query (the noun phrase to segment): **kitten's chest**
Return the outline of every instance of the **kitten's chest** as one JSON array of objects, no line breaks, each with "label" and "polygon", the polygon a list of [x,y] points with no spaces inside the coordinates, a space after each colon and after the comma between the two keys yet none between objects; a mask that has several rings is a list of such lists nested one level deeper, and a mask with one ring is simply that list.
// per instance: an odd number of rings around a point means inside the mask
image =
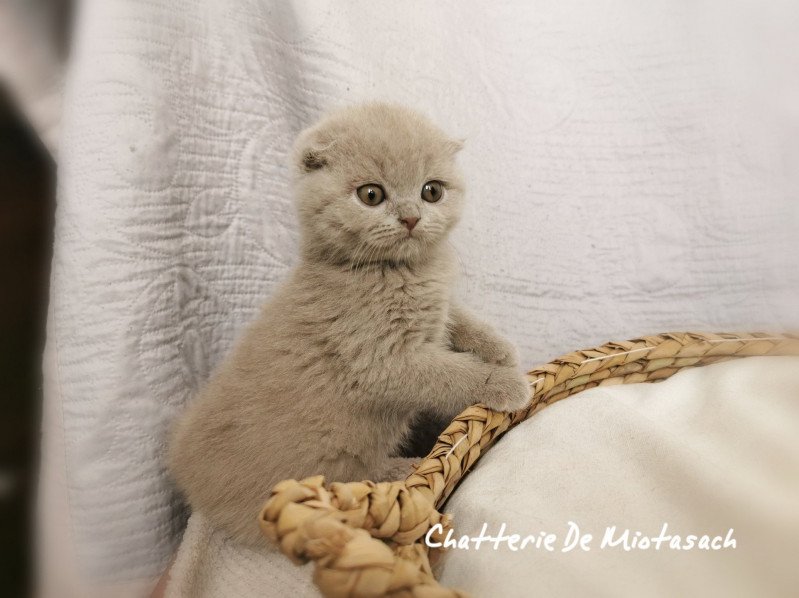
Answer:
[{"label": "kitten's chest", "polygon": [[379,278],[374,280],[365,299],[368,303],[366,328],[371,330],[376,339],[383,338],[395,340],[401,339],[404,344],[415,344],[434,341],[440,339],[444,333],[450,293],[449,282],[445,277],[426,272],[416,272],[402,269],[392,270],[388,269],[379,273]]},{"label": "kitten's chest", "polygon": [[443,319],[448,300],[448,289],[446,284],[434,278],[425,278],[400,272],[391,272],[386,275],[381,299],[388,315],[404,316],[411,323],[419,325],[434,325]]}]

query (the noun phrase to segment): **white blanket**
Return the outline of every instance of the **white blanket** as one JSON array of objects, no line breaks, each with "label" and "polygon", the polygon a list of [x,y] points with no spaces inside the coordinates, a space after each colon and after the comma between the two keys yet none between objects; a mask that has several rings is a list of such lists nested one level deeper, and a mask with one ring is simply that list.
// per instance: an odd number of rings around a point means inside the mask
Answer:
[{"label": "white blanket", "polygon": [[472,202],[454,239],[464,267],[459,295],[519,345],[524,363],[532,365],[578,347],[670,329],[781,329],[794,308],[797,201],[797,71],[783,58],[795,55],[796,37],[789,25],[799,7],[786,1],[770,16],[755,2],[560,2],[369,2],[217,0],[85,0],[79,12],[66,91],[48,349],[42,494],[44,571],[59,596],[86,595],[88,586],[133,593],[149,588],[177,546],[186,515],[168,482],[162,460],[166,430],[293,262],[297,239],[285,155],[297,131],[334,105],[375,98],[395,100],[424,110],[453,134],[468,139],[462,159]]},{"label": "white blanket", "polygon": [[[697,596],[794,597],[799,581],[795,560],[799,546],[799,358],[752,358],[678,373],[664,383],[596,388],[552,405],[508,433],[481,460],[443,509],[454,516],[454,539],[479,537],[485,523],[487,536],[498,536],[504,523],[504,536],[553,534],[552,551],[531,544],[514,552],[506,541],[447,552],[436,571],[441,583],[467,591],[476,598],[544,596],[559,597],[583,596],[648,597]],[[233,546],[195,514],[191,519],[173,570],[167,598],[244,598],[319,595],[310,583],[311,566],[297,567],[277,552],[258,553]],[[632,546],[637,534],[658,537],[666,524],[666,536],[680,535],[680,550],[668,548],[673,539],[663,539],[660,548],[626,550],[620,540],[629,529],[627,546]],[[690,535],[710,535],[710,550],[687,548]],[[613,526],[607,546],[603,547],[604,536]]]},{"label": "white blanket", "polygon": [[[488,524],[487,535],[497,536],[502,523],[507,524],[505,534],[538,535],[543,531],[557,535],[553,552],[530,547],[514,552],[503,542],[496,551],[490,543],[476,551],[450,550],[439,569],[441,582],[468,590],[477,598],[542,596],[687,597],[795,597],[799,581],[796,559],[799,545],[799,358],[753,358],[679,373],[661,384],[595,388],[550,406],[509,433],[484,456],[445,507],[455,518],[455,536],[478,536],[484,523]],[[665,523],[667,536],[680,535],[679,550],[668,547],[674,538],[646,548],[625,550],[624,544],[614,544],[629,530],[629,547],[637,536],[659,537]],[[568,522],[575,522],[582,534],[592,534],[588,552],[573,543]],[[688,535],[710,535],[710,550],[702,549],[699,538],[690,549]],[[603,539],[610,526],[610,543],[603,548]]]}]

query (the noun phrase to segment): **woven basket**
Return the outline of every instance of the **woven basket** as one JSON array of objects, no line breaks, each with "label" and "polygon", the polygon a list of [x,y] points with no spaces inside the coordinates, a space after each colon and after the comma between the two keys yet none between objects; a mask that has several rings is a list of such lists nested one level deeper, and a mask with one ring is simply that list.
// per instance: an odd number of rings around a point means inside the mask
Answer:
[{"label": "woven basket", "polygon": [[325,484],[321,475],[300,481],[287,480],[276,485],[258,520],[265,535],[276,542],[295,563],[315,561],[314,581],[325,597],[387,596],[426,598],[465,596],[462,592],[440,586],[433,577],[430,564],[438,554],[423,543],[425,534],[436,524],[441,524],[445,535],[450,527],[450,517],[439,512],[444,502],[485,450],[510,428],[554,402],[595,386],[663,381],[682,368],[701,366],[739,357],[771,355],[799,355],[799,338],[761,334],[728,334],[669,333],[622,342],[612,342],[597,348],[570,353],[527,373],[532,389],[532,399],[527,408],[514,413],[497,413],[477,404],[460,413],[439,437],[437,443],[406,480],[386,483],[361,482]]}]

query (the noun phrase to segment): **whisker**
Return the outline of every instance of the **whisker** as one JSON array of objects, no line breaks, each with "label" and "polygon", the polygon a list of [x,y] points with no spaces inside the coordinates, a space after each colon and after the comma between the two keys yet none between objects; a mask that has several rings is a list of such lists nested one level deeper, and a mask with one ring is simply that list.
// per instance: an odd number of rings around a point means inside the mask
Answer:
[{"label": "whisker", "polygon": [[372,257],[376,252],[379,248],[373,245],[371,245],[369,250],[366,255],[366,258],[363,263],[363,269],[368,268],[371,264]]},{"label": "whisker", "polygon": [[452,248],[453,252],[455,255],[460,267],[460,272],[465,272],[465,267],[463,262],[457,249],[453,243],[447,239],[446,241],[448,245]]},{"label": "whisker", "polygon": [[396,236],[397,232],[393,229],[386,230],[375,234],[370,237],[370,242],[376,242],[391,236]]},{"label": "whisker", "polygon": [[351,260],[351,269],[357,273],[358,268],[360,264],[360,259],[364,256],[366,251],[368,250],[369,246],[367,241],[362,241],[357,247],[355,252],[353,252],[353,257]]},{"label": "whisker", "polygon": [[373,244],[369,242],[369,248],[366,253],[365,258],[361,265],[362,267],[360,271],[362,272],[371,265],[372,256],[375,254],[378,248]]},{"label": "whisker", "polygon": [[361,255],[358,263],[355,269],[355,274],[359,275],[363,270],[368,261],[368,257],[371,252],[372,248],[368,241],[364,243],[364,249]]}]

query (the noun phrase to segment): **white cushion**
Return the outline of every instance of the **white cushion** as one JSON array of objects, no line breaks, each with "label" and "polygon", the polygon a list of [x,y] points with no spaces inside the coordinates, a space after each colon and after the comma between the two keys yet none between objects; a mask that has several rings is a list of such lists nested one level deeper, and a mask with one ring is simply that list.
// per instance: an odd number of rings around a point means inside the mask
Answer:
[{"label": "white cushion", "polygon": [[[487,535],[497,536],[504,522],[507,535],[538,536],[542,530],[557,536],[551,551],[529,547],[513,552],[506,542],[484,545],[478,550],[449,550],[438,569],[442,583],[467,590],[476,597],[573,596],[793,596],[799,584],[795,558],[799,551],[799,377],[799,358],[751,358],[682,372],[661,383],[594,388],[554,404],[512,430],[483,456],[458,489],[444,509],[454,515],[454,538],[478,536],[485,522]],[[625,543],[615,544],[627,531],[631,548],[636,535],[658,537],[666,523],[666,536],[681,535],[681,540],[651,541],[649,549],[624,550]],[[574,522],[582,534],[592,534],[588,552],[573,544],[569,522]],[[700,549],[702,535],[709,535],[711,550]],[[736,546],[723,548],[729,533]],[[691,550],[689,535],[698,536]],[[684,549],[669,549],[671,541]]]}]

